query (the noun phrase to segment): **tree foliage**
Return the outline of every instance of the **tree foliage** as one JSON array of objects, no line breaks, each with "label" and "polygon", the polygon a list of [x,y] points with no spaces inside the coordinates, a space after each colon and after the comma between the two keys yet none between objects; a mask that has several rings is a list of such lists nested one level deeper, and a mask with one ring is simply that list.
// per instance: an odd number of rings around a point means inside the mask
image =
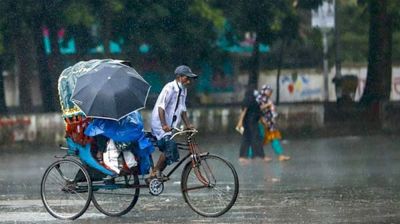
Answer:
[{"label": "tree foliage", "polygon": [[[229,43],[234,44],[240,41],[246,32],[256,34],[253,53],[248,65],[250,76],[249,84],[257,84],[260,62],[260,53],[257,46],[261,43],[269,45],[271,50],[266,61],[276,67],[285,66],[302,66],[301,54],[310,55],[305,65],[313,65],[312,59],[318,59],[320,54],[320,38],[315,30],[307,28],[304,18],[309,16],[306,12],[320,4],[323,0],[241,0],[237,1],[197,0],[156,1],[140,0],[136,1],[126,0],[17,0],[13,1],[0,1],[0,44],[0,67],[11,70],[15,67],[15,72],[20,76],[20,101],[23,111],[31,111],[30,84],[32,74],[38,71],[43,102],[43,111],[53,111],[58,108],[56,89],[57,78],[63,68],[77,61],[94,58],[118,57],[132,61],[136,65],[149,61],[156,62],[162,73],[170,73],[177,64],[199,65],[204,61],[219,62],[224,54],[216,43],[217,36],[224,32]],[[344,62],[355,63],[367,61],[367,51],[370,65],[380,69],[369,68],[368,78],[377,77],[383,74],[384,80],[379,78],[368,82],[365,94],[378,87],[381,92],[373,90],[371,96],[388,97],[387,90],[382,90],[390,85],[386,80],[388,75],[383,72],[388,64],[384,64],[381,59],[388,60],[393,53],[395,60],[400,59],[400,53],[389,51],[387,47],[400,45],[400,6],[397,0],[336,0],[340,7],[339,17]],[[381,30],[365,22],[369,18],[382,26],[377,17],[370,16],[372,4],[385,4],[388,25]],[[65,31],[64,39],[75,39],[77,53],[72,56],[61,55],[59,51],[58,33],[62,27]],[[44,49],[42,28],[48,28],[51,45],[51,53],[47,54]],[[110,40],[117,41],[122,45],[122,54],[115,56],[109,50]],[[88,50],[100,45],[104,46],[104,53],[92,55]],[[386,36],[392,45],[372,44],[378,40],[386,40]],[[145,53],[138,51],[141,45],[148,45],[149,52]],[[289,63],[282,63],[281,57],[290,58]],[[4,96],[0,95],[0,112],[4,101]],[[4,92],[2,88],[0,77],[0,92]],[[387,50],[379,51],[385,45]],[[385,37],[381,35],[388,31]]]},{"label": "tree foliage", "polygon": [[240,35],[242,35],[246,32],[250,32],[256,34],[256,37],[249,69],[250,78],[249,79],[249,85],[252,89],[257,85],[258,79],[260,54],[258,48],[260,43],[263,42],[271,46],[278,40],[289,40],[298,37],[299,33],[299,15],[297,11],[297,7],[304,8],[313,8],[322,2],[319,0],[298,0],[294,1],[290,0],[284,0],[280,1],[268,0],[259,1],[259,0],[236,1],[227,1],[215,3],[216,6],[222,8],[227,19],[231,22]]}]

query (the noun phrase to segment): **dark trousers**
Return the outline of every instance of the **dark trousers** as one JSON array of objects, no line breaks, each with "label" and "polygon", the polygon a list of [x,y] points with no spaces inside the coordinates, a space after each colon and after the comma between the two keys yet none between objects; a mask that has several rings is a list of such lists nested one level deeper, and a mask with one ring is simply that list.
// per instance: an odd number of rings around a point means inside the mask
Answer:
[{"label": "dark trousers", "polygon": [[241,145],[240,150],[240,157],[248,157],[248,150],[251,145],[253,152],[253,156],[256,157],[264,158],[265,154],[263,149],[262,140],[258,126],[258,122],[253,122],[244,125],[244,133],[243,133]]},{"label": "dark trousers", "polygon": [[[179,160],[179,154],[176,142],[172,139],[171,140],[171,135],[166,135],[168,136],[165,136],[161,139],[157,141],[157,145],[161,152],[163,152],[166,158],[166,165],[169,165],[175,162],[178,162]],[[161,171],[163,170],[160,166]]]}]

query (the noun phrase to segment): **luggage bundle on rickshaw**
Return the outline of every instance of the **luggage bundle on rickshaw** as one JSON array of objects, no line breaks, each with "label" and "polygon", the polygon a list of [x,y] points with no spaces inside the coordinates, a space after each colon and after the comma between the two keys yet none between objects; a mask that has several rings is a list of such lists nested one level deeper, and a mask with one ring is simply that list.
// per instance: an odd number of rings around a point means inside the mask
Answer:
[{"label": "luggage bundle on rickshaw", "polygon": [[[98,60],[82,61],[64,70],[61,74],[58,81],[58,89],[62,114],[65,124],[65,135],[70,151],[77,153],[84,148],[89,148],[92,154],[100,151],[107,155],[104,162],[109,170],[119,173],[120,167],[114,164],[119,160],[114,156],[124,155],[126,161],[132,166],[137,165],[136,160],[140,160],[140,169],[141,173],[147,173],[150,166],[149,156],[154,149],[151,143],[145,136],[143,129],[143,122],[139,110],[145,106],[146,101],[150,86],[127,62],[118,60],[106,59]],[[97,161],[89,161],[94,164]]]}]

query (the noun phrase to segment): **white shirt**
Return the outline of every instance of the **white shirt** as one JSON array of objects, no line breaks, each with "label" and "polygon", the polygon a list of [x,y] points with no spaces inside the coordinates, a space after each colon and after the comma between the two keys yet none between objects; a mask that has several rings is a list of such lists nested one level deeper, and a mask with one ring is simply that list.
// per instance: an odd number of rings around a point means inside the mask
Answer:
[{"label": "white shirt", "polygon": [[[152,112],[151,121],[151,126],[152,134],[159,140],[165,136],[171,134],[171,132],[165,132],[162,127],[158,111],[159,106],[165,111],[165,120],[167,124],[171,127],[177,127],[181,120],[181,113],[186,111],[186,106],[185,101],[186,103],[187,89],[183,87],[180,96],[179,104],[175,112],[175,109],[177,102],[179,92],[179,88],[178,84],[176,80],[167,83],[163,88],[159,96],[158,97]],[[176,117],[176,121],[172,124],[174,114]]]}]

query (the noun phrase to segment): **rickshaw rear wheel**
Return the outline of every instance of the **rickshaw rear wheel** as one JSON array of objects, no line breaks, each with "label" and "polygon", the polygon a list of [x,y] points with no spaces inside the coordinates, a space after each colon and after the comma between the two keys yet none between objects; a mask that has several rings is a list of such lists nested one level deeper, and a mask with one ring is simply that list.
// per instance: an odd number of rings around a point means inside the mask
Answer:
[{"label": "rickshaw rear wheel", "polygon": [[54,217],[60,219],[74,220],[81,216],[87,209],[90,203],[92,195],[92,188],[90,176],[85,168],[78,161],[71,159],[62,159],[64,160],[59,160],[50,165],[46,170],[41,181],[41,199],[47,211]]},{"label": "rickshaw rear wheel", "polygon": [[108,216],[116,217],[124,215],[130,211],[134,207],[138,200],[140,192],[139,181],[139,177],[137,173],[131,173],[129,174],[121,175],[110,180],[104,181],[93,181],[93,192],[92,201],[95,207],[102,213]]}]

